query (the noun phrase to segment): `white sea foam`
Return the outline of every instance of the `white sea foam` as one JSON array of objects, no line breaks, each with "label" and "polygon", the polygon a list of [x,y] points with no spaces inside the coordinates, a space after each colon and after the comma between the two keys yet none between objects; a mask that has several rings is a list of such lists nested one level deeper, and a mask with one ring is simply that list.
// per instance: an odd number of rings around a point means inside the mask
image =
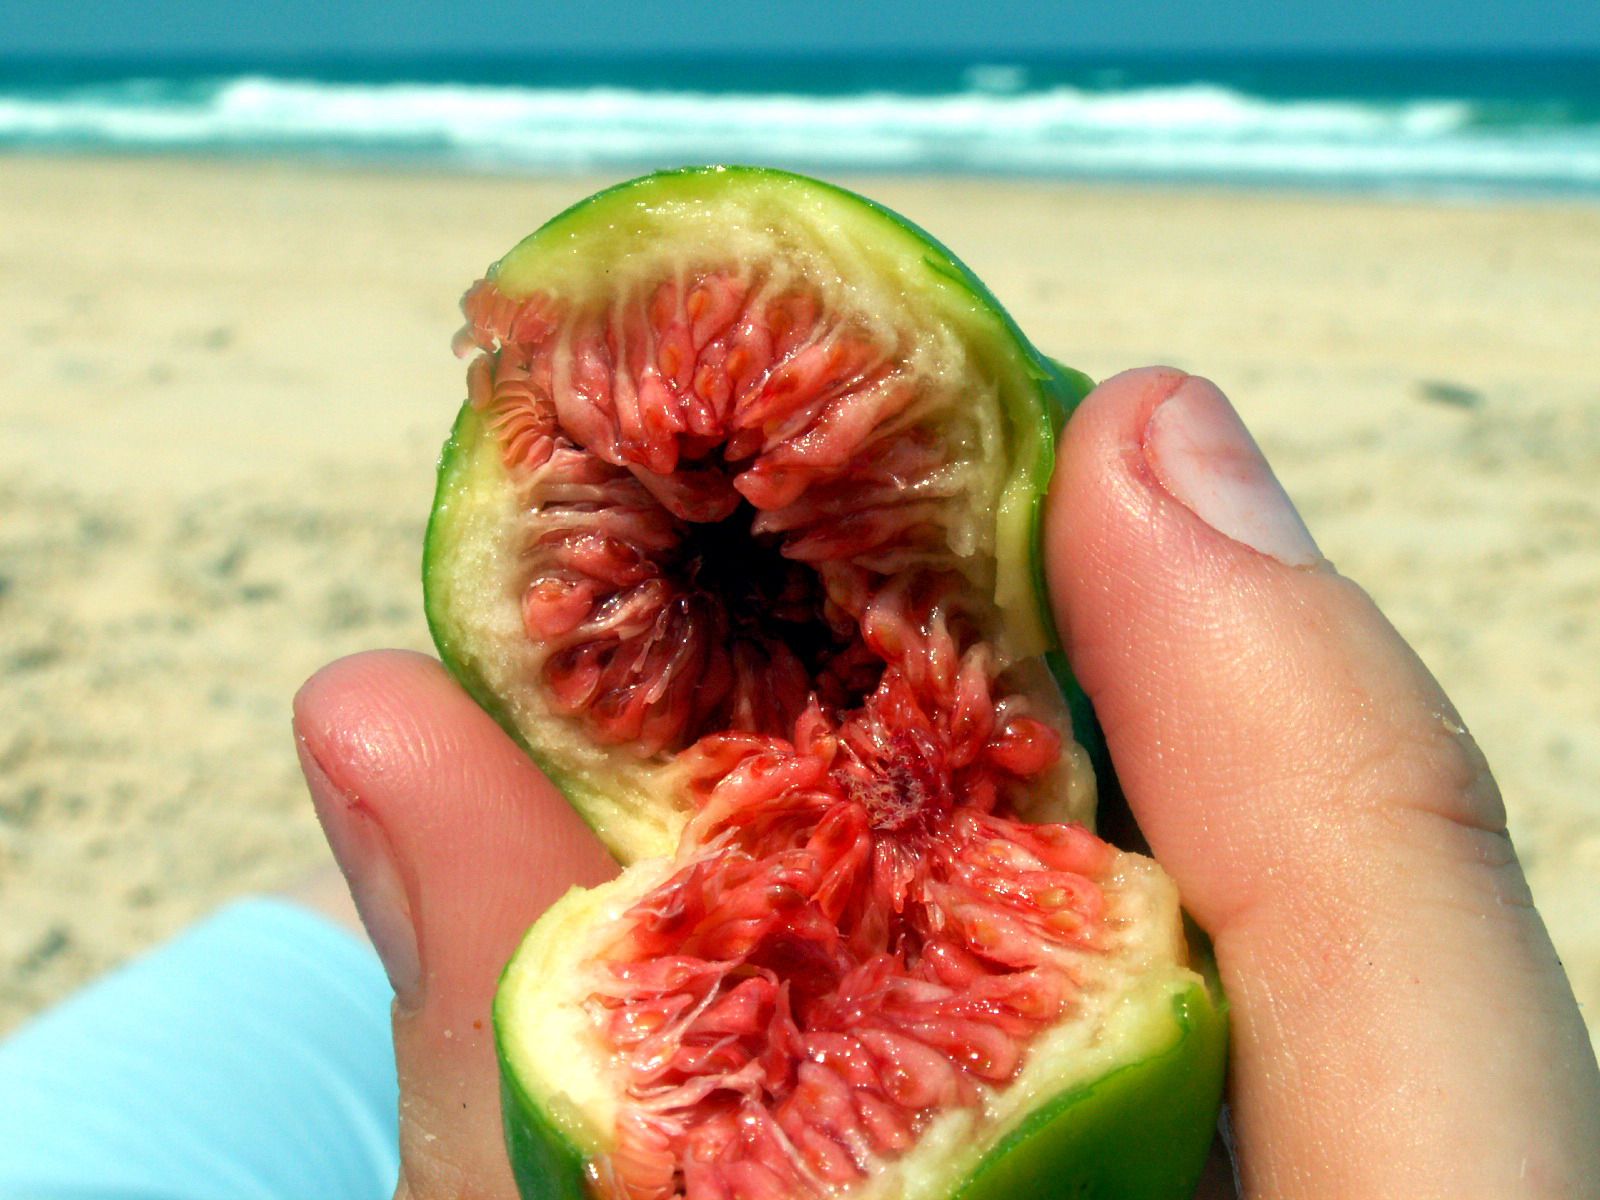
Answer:
[{"label": "white sea foam", "polygon": [[1102,176],[1340,181],[1371,184],[1406,180],[1589,188],[1600,185],[1600,126],[1545,128],[1485,124],[1470,102],[1446,99],[1386,103],[1337,100],[1271,100],[1208,84],[1096,91],[1065,87],[1028,91],[1021,70],[993,68],[967,81],[971,90],[931,96],[878,93],[840,96],[639,91],[617,88],[550,89],[436,84],[336,84],[255,76],[182,89],[146,82],[45,96],[0,92],[0,145],[18,145],[419,155],[448,158],[490,168],[582,168],[684,161],[764,161],[834,169],[968,170]]}]

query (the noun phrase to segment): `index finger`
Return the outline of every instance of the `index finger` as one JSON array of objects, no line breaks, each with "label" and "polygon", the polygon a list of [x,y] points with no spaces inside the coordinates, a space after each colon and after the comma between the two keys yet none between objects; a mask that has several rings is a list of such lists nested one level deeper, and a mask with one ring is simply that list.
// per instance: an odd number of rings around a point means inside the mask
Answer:
[{"label": "index finger", "polygon": [[459,1180],[475,1180],[476,1196],[515,1195],[500,1137],[499,1081],[491,1019],[493,995],[500,972],[529,926],[568,887],[598,883],[614,874],[617,866],[544,775],[435,661],[422,655],[390,651],[358,655],[327,666],[305,685],[295,700],[295,723],[303,764],[318,813],[367,928],[396,988],[394,1032],[401,1091],[402,1195],[456,1195]]},{"label": "index finger", "polygon": [[346,871],[340,844],[369,843],[392,860],[426,976],[492,981],[528,927],[544,909],[571,886],[593,884],[615,874],[616,865],[550,781],[433,658],[403,651],[376,651],[340,660],[319,671],[294,698],[294,725],[303,754],[331,785],[335,796],[317,799],[318,813]]}]

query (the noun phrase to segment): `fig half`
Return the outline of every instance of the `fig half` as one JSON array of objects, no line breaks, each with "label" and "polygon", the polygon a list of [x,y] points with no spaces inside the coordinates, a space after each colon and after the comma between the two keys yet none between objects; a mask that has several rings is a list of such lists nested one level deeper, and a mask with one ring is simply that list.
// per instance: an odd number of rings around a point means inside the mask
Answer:
[{"label": "fig half", "polygon": [[1038,565],[1038,521],[1059,427],[1090,381],[1039,354],[973,274],[922,230],[861,196],[800,176],[747,167],[658,173],[600,193],[558,216],[503,257],[463,298],[469,393],[443,455],[424,563],[427,616],[444,662],[533,756],[626,867],[612,883],[570,892],[533,926],[506,970],[495,1003],[508,1149],[524,1197],[667,1198],[1181,1196],[1192,1190],[1212,1136],[1226,1051],[1223,1003],[1187,940],[1175,889],[1154,863],[1095,837],[1091,720],[1056,651]]}]

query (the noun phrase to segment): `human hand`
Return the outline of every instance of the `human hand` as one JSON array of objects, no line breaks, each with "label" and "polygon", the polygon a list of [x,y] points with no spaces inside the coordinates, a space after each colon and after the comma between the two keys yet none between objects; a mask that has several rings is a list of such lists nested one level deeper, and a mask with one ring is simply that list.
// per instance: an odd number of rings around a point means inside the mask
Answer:
[{"label": "human hand", "polygon": [[[1123,374],[1096,389],[1067,428],[1046,529],[1046,559],[1062,637],[1102,720],[1128,800],[1153,849],[1212,938],[1232,1005],[1231,1120],[1245,1194],[1276,1197],[1582,1196],[1600,1180],[1600,1074],[1573,997],[1529,896],[1492,778],[1446,697],[1366,596],[1328,567],[1225,400],[1206,382],[1164,369]],[[500,1136],[497,1074],[488,1014],[498,973],[528,925],[568,886],[598,883],[616,868],[552,786],[433,660],[383,651],[339,661],[315,676],[296,697],[295,722],[303,764],[319,816],[396,990],[395,1037],[401,1088],[402,1196],[417,1200],[515,1200]]]}]

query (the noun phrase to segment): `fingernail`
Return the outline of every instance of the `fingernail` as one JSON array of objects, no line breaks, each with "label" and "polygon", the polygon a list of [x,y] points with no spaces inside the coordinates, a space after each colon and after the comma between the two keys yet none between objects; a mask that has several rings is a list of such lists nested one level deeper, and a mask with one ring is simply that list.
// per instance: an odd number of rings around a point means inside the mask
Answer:
[{"label": "fingernail", "polygon": [[297,736],[297,749],[314,807],[336,862],[345,877],[361,920],[386,972],[402,1011],[420,1004],[422,975],[418,946],[409,900],[387,835],[358,797],[339,790],[302,738]]},{"label": "fingernail", "polygon": [[1142,445],[1145,460],[1162,489],[1218,533],[1285,564],[1298,567],[1315,565],[1324,561],[1310,533],[1241,419],[1222,392],[1207,380],[1190,375],[1155,409],[1145,428]]}]

